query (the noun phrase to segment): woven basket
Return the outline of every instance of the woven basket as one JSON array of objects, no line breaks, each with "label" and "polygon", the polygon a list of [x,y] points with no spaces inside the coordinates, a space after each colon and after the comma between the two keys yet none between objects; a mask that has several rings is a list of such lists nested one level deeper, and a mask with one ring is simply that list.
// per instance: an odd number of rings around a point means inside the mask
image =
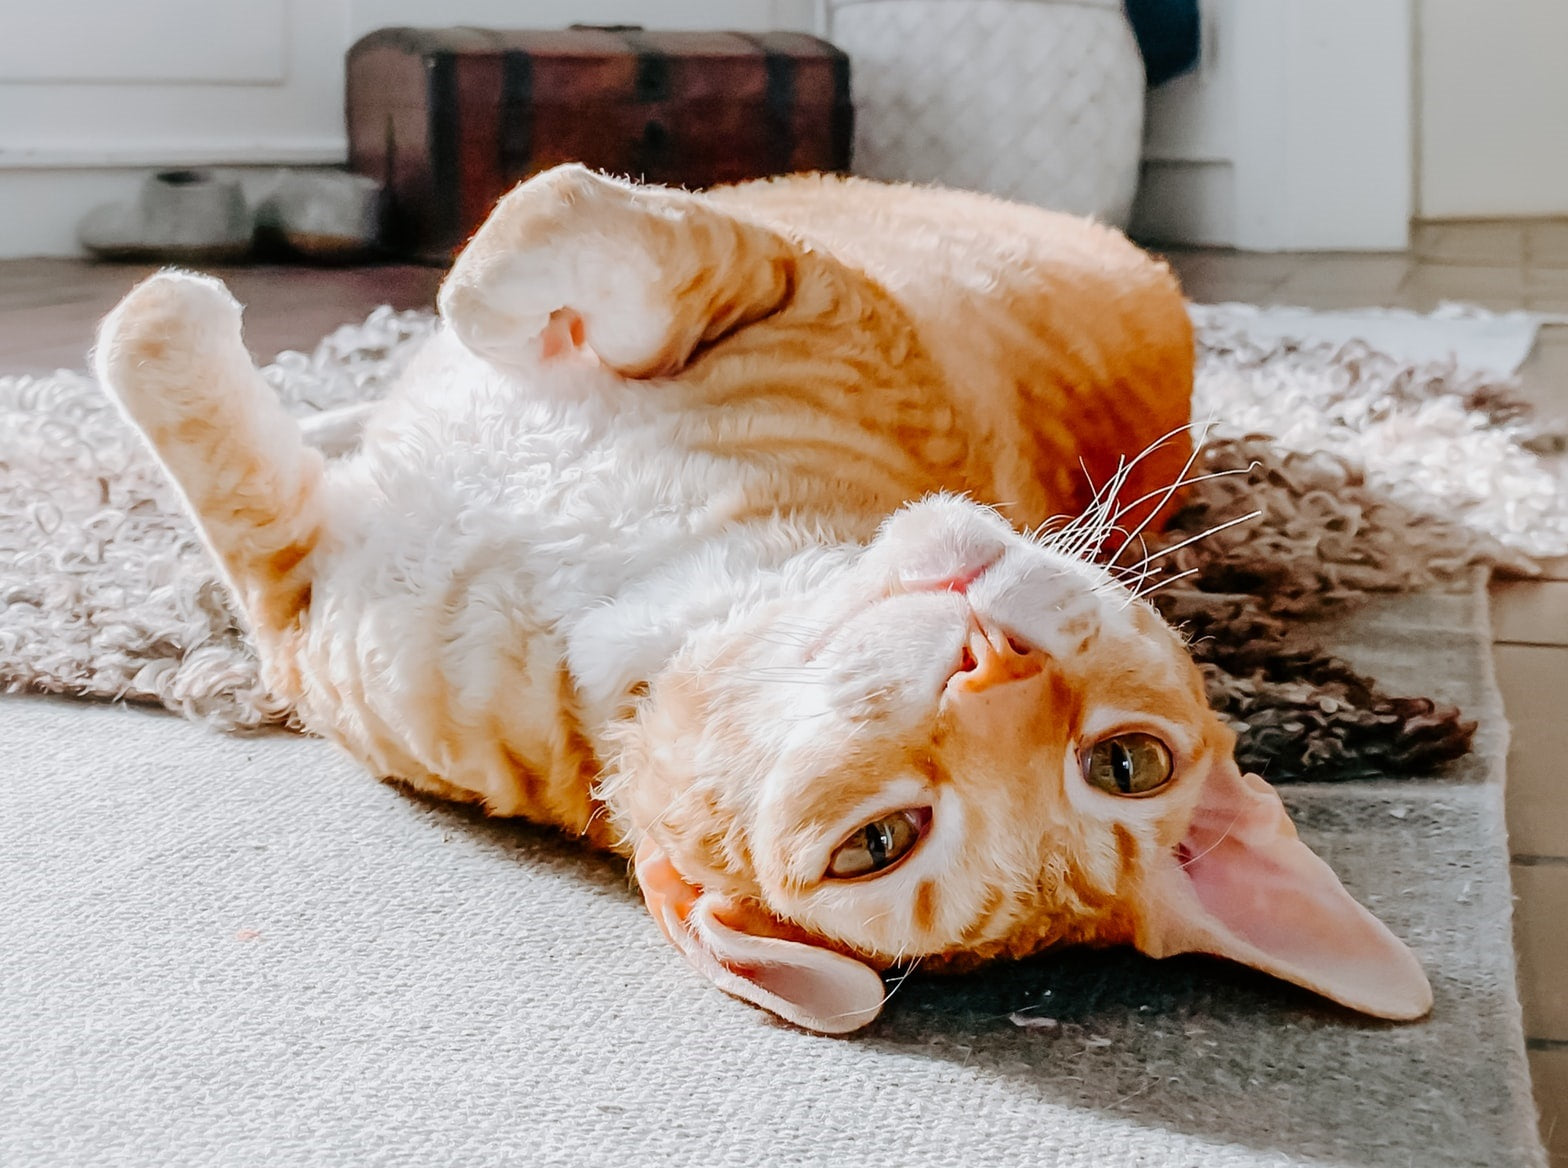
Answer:
[{"label": "woven basket", "polygon": [[1118,0],[827,0],[828,37],[851,56],[856,115],[854,171],[878,179],[941,183],[1097,217],[1122,226],[1128,221],[1138,179],[1145,83],[1142,57]]}]

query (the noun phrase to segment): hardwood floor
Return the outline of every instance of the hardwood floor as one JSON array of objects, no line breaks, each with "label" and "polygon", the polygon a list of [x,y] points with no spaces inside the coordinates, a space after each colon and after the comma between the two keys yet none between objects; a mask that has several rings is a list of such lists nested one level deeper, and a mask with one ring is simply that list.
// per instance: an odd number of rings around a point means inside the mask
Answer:
[{"label": "hardwood floor", "polygon": [[[256,357],[265,363],[284,349],[312,347],[324,334],[343,324],[363,319],[373,307],[387,303],[399,308],[430,307],[443,272],[407,264],[366,267],[320,268],[253,266],[210,270],[225,281],[245,307],[246,339]],[[135,283],[157,269],[151,266],[101,264],[69,259],[0,260],[0,373],[44,373],[60,368],[83,369],[96,324]]]}]

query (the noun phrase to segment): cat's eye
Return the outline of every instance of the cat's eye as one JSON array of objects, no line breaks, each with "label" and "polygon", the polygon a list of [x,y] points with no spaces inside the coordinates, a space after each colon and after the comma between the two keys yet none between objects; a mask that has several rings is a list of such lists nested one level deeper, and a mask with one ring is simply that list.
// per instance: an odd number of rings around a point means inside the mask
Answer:
[{"label": "cat's eye", "polygon": [[910,853],[926,832],[932,816],[928,808],[901,810],[873,821],[858,829],[834,851],[825,877],[836,879],[851,879],[880,872],[892,867]]},{"label": "cat's eye", "polygon": [[1140,795],[1149,793],[1165,785],[1173,775],[1173,761],[1169,748],[1159,739],[1146,733],[1127,733],[1106,738],[1093,745],[1083,758],[1084,778],[1093,786],[1114,795]]}]

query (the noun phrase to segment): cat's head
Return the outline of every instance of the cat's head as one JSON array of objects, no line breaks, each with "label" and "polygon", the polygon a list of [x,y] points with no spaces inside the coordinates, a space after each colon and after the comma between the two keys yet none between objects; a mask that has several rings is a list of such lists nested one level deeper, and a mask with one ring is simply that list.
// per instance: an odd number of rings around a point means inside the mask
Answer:
[{"label": "cat's head", "polygon": [[696,644],[656,681],[631,729],[606,799],[637,850],[638,877],[656,920],[696,966],[725,989],[812,1029],[841,1033],[870,1022],[884,1001],[879,971],[920,957],[931,967],[962,968],[1060,943],[1131,944],[1154,956],[1194,951],[1232,957],[1379,1017],[1416,1018],[1430,1009],[1431,991],[1412,953],[1345,891],[1329,868],[1300,842],[1274,790],[1232,762],[1233,736],[1208,709],[1200,676],[1177,635],[1105,569],[1017,533],[987,508],[941,496],[901,510],[852,564],[802,594],[752,610]]}]

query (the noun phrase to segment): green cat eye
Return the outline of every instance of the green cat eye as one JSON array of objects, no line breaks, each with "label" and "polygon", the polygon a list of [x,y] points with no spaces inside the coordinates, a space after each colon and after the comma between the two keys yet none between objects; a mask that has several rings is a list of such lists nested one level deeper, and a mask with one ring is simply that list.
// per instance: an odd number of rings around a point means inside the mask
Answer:
[{"label": "green cat eye", "polygon": [[899,811],[871,822],[854,832],[833,854],[826,874],[827,878],[850,879],[883,871],[893,866],[910,852],[922,837],[930,821],[930,809],[920,808]]},{"label": "green cat eye", "polygon": [[1127,733],[1104,739],[1090,748],[1083,761],[1085,779],[1093,786],[1114,795],[1141,795],[1149,793],[1165,785],[1173,775],[1173,761],[1170,751],[1164,743],[1152,735],[1141,733]]}]

